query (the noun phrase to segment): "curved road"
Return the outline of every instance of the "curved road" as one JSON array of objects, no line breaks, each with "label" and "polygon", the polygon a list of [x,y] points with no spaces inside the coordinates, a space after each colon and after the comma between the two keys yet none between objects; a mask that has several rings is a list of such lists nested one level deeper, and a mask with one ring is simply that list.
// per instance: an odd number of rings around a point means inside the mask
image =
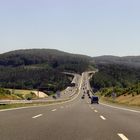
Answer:
[{"label": "curved road", "polygon": [[91,105],[88,96],[85,96],[85,99],[81,99],[83,92],[83,87],[87,86],[87,81],[84,79],[87,79],[87,73],[83,73],[81,79],[81,83],[79,89],[80,89],[77,98],[67,103],[57,104],[49,106],[35,107],[23,109],[17,109],[6,111],[0,111],[0,140],[122,140],[120,139],[127,140],[140,140],[140,111],[134,112],[131,110],[123,110],[119,108],[114,108],[102,104],[96,105],[97,104]]}]

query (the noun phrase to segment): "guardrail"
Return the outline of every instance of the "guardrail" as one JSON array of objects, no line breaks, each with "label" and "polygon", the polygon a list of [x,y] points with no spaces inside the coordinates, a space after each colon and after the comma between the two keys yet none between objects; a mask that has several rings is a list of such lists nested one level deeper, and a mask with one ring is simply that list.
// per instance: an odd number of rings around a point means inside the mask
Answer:
[{"label": "guardrail", "polygon": [[0,100],[0,105],[13,104],[17,104],[22,103],[23,104],[38,103],[48,103],[61,102],[70,100],[73,96],[77,94],[77,90],[75,91],[68,97],[64,99],[56,99],[52,100],[44,99],[30,100]]}]

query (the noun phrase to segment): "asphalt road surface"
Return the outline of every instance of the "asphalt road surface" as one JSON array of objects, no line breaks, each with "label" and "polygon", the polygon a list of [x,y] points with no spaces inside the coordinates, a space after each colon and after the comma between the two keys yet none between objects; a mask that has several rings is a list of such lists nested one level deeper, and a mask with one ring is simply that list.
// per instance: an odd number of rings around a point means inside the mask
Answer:
[{"label": "asphalt road surface", "polygon": [[86,94],[85,99],[80,99],[84,92],[83,87],[86,88],[87,84],[87,73],[83,73],[80,84],[79,89],[80,89],[78,95],[72,100],[66,103],[58,104],[47,106],[27,108],[23,109],[19,109],[4,111],[0,111],[0,140],[140,140],[140,111],[126,110],[119,108],[115,108],[101,104],[95,104],[91,105],[88,97]]}]

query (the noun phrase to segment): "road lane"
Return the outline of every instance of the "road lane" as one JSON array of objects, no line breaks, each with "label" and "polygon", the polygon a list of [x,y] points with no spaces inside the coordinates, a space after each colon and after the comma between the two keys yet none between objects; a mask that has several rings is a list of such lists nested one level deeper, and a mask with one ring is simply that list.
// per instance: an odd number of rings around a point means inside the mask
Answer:
[{"label": "road lane", "polygon": [[[99,105],[96,104],[90,105],[89,98],[81,99],[81,97],[83,94],[82,85],[86,82],[82,79],[87,79],[85,74],[82,75],[81,83],[79,89],[80,91],[76,98],[68,102],[61,104],[57,104],[50,106],[45,106],[33,108],[29,108],[18,110],[14,110],[10,111],[0,112],[0,140],[58,140],[120,140],[123,136],[127,136],[128,139],[133,140],[139,140],[140,136],[140,115],[137,113],[121,110],[120,110],[99,104]],[[101,120],[100,116],[107,118],[105,122]],[[39,116],[37,115],[41,115],[38,119],[34,119],[31,117]],[[55,109],[58,111],[51,112]],[[98,111],[98,113],[94,111]]]},{"label": "road lane", "polygon": [[125,110],[120,110],[113,108],[111,108],[107,106],[104,106],[100,104],[98,105],[93,105],[95,109],[96,109],[101,113],[108,118],[108,124],[110,125],[114,125],[118,131],[119,132],[121,132],[128,136],[129,139],[132,140],[139,140],[140,136],[140,117],[139,113],[132,112]]}]

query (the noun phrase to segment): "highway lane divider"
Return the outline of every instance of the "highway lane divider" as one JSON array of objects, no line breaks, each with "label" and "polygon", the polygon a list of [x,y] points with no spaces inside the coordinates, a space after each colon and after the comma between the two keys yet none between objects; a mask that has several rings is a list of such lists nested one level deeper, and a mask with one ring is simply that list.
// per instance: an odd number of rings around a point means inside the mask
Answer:
[{"label": "highway lane divider", "polygon": [[95,110],[93,111],[96,113],[99,111]]},{"label": "highway lane divider", "polygon": [[100,117],[102,120],[106,120],[106,118],[104,116],[100,115]]},{"label": "highway lane divider", "polygon": [[54,112],[58,109],[53,109],[52,112]]},{"label": "highway lane divider", "polygon": [[120,133],[118,133],[118,136],[123,140],[129,140],[124,134]]},{"label": "highway lane divider", "polygon": [[38,115],[31,117],[34,119],[35,119],[42,116],[44,114],[40,114]]}]

